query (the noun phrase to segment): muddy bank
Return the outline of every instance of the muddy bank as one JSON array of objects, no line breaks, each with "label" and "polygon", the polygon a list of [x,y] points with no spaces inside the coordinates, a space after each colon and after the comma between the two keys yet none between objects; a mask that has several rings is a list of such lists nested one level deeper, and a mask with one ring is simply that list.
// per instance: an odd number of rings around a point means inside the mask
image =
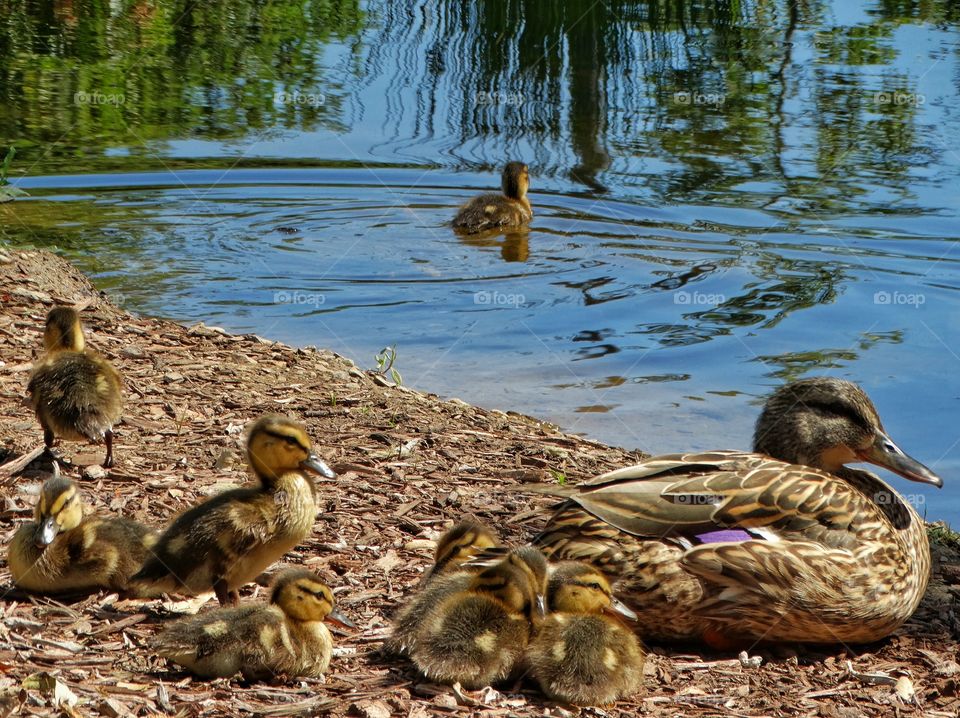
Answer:
[{"label": "muddy bank", "polygon": [[[55,715],[49,692],[23,681],[36,673],[50,673],[76,696],[75,715],[356,715],[368,717],[467,714],[531,716],[564,712],[540,697],[532,685],[457,696],[447,688],[425,684],[406,663],[379,656],[379,642],[398,603],[415,587],[431,556],[431,541],[451,522],[469,513],[498,528],[506,541],[523,542],[537,530],[549,500],[501,492],[503,485],[550,480],[560,472],[574,482],[637,460],[638,455],[561,433],[554,427],[525,416],[481,409],[398,386],[327,351],[293,348],[254,336],[232,336],[214,328],[135,317],[109,304],[79,272],[52,254],[37,251],[0,254],[0,465],[42,445],[41,431],[23,400],[29,366],[38,349],[45,313],[54,302],[83,305],[89,345],[107,356],[126,377],[126,412],[116,434],[116,468],[81,479],[92,511],[127,515],[156,526],[213,491],[247,480],[241,433],[247,423],[268,411],[290,414],[305,421],[319,454],[339,473],[338,479],[319,483],[322,513],[309,540],[286,558],[317,570],[335,589],[340,606],[361,630],[338,638],[339,651],[325,680],[276,685],[194,681],[151,656],[142,646],[177,606],[126,600],[104,593],[70,603],[30,597],[13,590],[5,564],[0,565],[0,716],[12,711]],[[846,649],[758,652],[763,664],[741,664],[737,656],[651,646],[646,693],[603,712],[608,715],[717,716],[801,715],[838,717],[906,715],[955,716],[960,712],[957,599],[960,594],[960,564],[953,549],[937,546],[934,579],[919,612],[894,637],[874,646]],[[11,479],[0,476],[4,504],[0,522],[0,541],[4,547],[21,521],[29,517],[43,469],[35,463]],[[63,444],[74,477],[102,459],[102,447]]]}]

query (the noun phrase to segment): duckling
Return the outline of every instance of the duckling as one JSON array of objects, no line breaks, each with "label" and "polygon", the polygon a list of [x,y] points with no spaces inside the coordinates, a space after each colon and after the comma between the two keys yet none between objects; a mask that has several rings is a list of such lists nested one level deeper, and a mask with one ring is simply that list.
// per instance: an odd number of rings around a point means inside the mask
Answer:
[{"label": "duckling", "polygon": [[122,382],[120,375],[110,363],[95,352],[85,349],[85,341],[79,314],[72,308],[61,306],[54,308],[48,313],[44,335],[45,355],[34,365],[28,384],[30,401],[44,432],[44,442],[48,454],[52,453],[55,437],[75,441],[105,442],[106,446],[105,468],[113,467],[113,427],[119,420],[122,410],[121,386]]},{"label": "duckling", "polygon": [[440,599],[425,615],[419,632],[410,649],[410,657],[423,675],[429,679],[450,684],[459,682],[466,689],[477,689],[507,678],[521,659],[528,643],[533,625],[540,617],[546,572],[546,561],[537,549],[526,547],[510,552],[508,556],[475,573],[465,589],[453,591]]},{"label": "duckling", "polygon": [[9,547],[7,560],[14,583],[21,589],[39,593],[58,593],[87,590],[103,587],[119,590],[126,588],[129,577],[140,567],[159,537],[153,529],[126,518],[83,518],[84,507],[77,485],[69,479],[56,476],[44,482],[32,521],[23,524],[16,532]]},{"label": "duckling", "polygon": [[552,569],[547,588],[549,613],[542,623],[527,652],[527,660],[532,675],[549,698],[583,706],[607,705],[636,693],[641,689],[645,654],[634,633],[610,613],[617,613],[635,621],[636,614],[612,596],[610,584],[602,572],[589,564],[577,561],[566,561],[555,565]]},{"label": "duckling", "polygon": [[454,228],[465,233],[475,233],[490,229],[519,226],[532,220],[533,212],[527,194],[529,186],[529,174],[528,165],[514,161],[506,164],[502,174],[502,195],[490,193],[476,197],[461,207],[453,221]]},{"label": "duckling", "polygon": [[153,639],[152,645],[158,654],[204,678],[230,677],[240,672],[247,681],[268,679],[278,675],[320,677],[328,669],[333,643],[330,632],[322,621],[332,620],[348,626],[354,625],[334,609],[334,598],[331,591],[316,574],[304,569],[290,569],[281,573],[273,584],[269,604],[216,609],[174,623]]},{"label": "duckling", "polygon": [[213,589],[221,605],[238,603],[238,589],[301,542],[311,531],[317,511],[314,482],[303,473],[307,470],[328,478],[335,478],[335,473],[311,452],[311,442],[303,426],[293,420],[269,414],[256,422],[250,430],[247,443],[248,459],[260,485],[229,490],[200,503],[179,515],[161,536],[151,556],[131,581],[131,589],[136,596],[149,597],[169,592],[193,595]]},{"label": "duckling", "polygon": [[466,518],[444,533],[437,541],[434,564],[421,581],[420,591],[415,599],[400,609],[394,620],[391,635],[383,645],[387,653],[406,654],[415,640],[426,614],[445,597],[468,588],[477,570],[464,568],[464,564],[477,557],[483,552],[499,545],[496,537],[489,529],[478,522]]},{"label": "duckling", "polygon": [[437,543],[434,564],[425,576],[425,582],[442,573],[449,573],[460,568],[463,564],[475,558],[486,550],[500,546],[497,536],[488,528],[476,520],[464,518],[441,536]]}]

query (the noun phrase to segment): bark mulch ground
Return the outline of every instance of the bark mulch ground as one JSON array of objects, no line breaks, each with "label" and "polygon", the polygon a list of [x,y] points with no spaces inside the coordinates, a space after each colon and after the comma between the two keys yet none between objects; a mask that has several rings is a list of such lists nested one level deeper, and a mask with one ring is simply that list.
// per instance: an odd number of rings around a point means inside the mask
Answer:
[{"label": "bark mulch ground", "polygon": [[[150,654],[145,641],[188,602],[128,600],[105,592],[73,600],[33,597],[14,590],[4,560],[0,565],[0,715],[281,716],[328,714],[368,718],[475,715],[494,716],[572,715],[577,709],[549,703],[527,682],[468,694],[425,683],[406,662],[380,655],[379,647],[396,607],[413,591],[432,556],[433,540],[455,520],[470,514],[497,528],[506,542],[523,542],[537,530],[549,501],[502,490],[517,483],[551,481],[559,471],[574,482],[638,460],[638,455],[560,432],[556,427],[515,413],[486,410],[401,387],[328,351],[294,348],[251,335],[234,336],[217,329],[133,316],[109,304],[82,274],[50,252],[0,251],[0,464],[13,461],[42,446],[41,430],[23,400],[29,368],[40,347],[44,317],[53,302],[82,305],[89,345],[111,359],[126,378],[126,410],[117,432],[115,469],[100,471],[103,448],[65,443],[66,473],[78,479],[92,511],[129,516],[159,526],[210,493],[247,480],[242,444],[244,426],[267,411],[288,414],[304,420],[319,452],[340,476],[319,486],[322,509],[312,536],[285,560],[317,570],[335,589],[340,608],[359,626],[355,633],[337,635],[338,650],[326,679],[270,684],[194,680]],[[747,659],[687,647],[651,646],[645,692],[630,701],[585,713],[612,716],[956,716],[960,713],[957,598],[960,593],[960,562],[953,548],[937,544],[931,588],[916,616],[891,638],[869,647],[755,649]],[[12,475],[0,468],[0,542],[5,547],[19,524],[29,518],[45,467],[35,462]],[[243,600],[264,600],[264,589],[251,585]]]}]

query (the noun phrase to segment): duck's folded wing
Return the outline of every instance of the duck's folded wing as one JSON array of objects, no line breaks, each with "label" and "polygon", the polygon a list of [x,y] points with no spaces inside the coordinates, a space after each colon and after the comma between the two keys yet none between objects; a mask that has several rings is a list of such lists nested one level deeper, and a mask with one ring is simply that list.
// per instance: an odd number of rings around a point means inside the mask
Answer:
[{"label": "duck's folded wing", "polygon": [[855,538],[849,529],[862,513],[871,513],[866,498],[844,482],[816,469],[783,463],[761,455],[736,452],[713,452],[701,454],[662,456],[638,465],[608,473],[567,494],[569,499],[588,513],[620,531],[644,538],[682,538],[694,543],[734,542],[756,538],[776,541],[784,537],[820,542],[843,549],[853,549]]}]

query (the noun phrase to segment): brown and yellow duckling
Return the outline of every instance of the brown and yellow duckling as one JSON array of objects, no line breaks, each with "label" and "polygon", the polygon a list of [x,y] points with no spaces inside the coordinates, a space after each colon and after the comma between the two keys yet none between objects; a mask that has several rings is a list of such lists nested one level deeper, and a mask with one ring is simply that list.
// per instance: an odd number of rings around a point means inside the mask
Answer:
[{"label": "brown and yellow duckling", "polygon": [[77,485],[68,479],[58,476],[47,480],[42,487],[33,520],[22,525],[15,534],[9,548],[7,560],[15,585],[24,590],[47,594],[84,591],[103,587],[118,590],[125,590],[129,578],[143,563],[158,538],[158,532],[133,520],[120,518],[83,517],[83,504]]},{"label": "brown and yellow duckling", "polygon": [[62,306],[54,308],[48,313],[44,335],[45,353],[34,366],[29,380],[28,391],[31,403],[44,432],[44,442],[48,453],[52,452],[55,437],[75,441],[106,442],[106,454],[103,467],[113,467],[113,427],[119,420],[122,412],[121,377],[114,367],[97,353],[85,348],[85,341],[79,314],[72,308]]},{"label": "brown and yellow duckling", "polygon": [[389,653],[406,654],[419,633],[425,616],[445,597],[468,588],[474,576],[482,567],[466,568],[465,564],[487,550],[499,546],[499,542],[491,530],[474,520],[466,518],[444,533],[437,541],[434,564],[421,581],[421,587],[415,598],[399,610],[393,621],[392,631],[384,646]]},{"label": "brown and yellow duckling", "polygon": [[[546,561],[538,550],[526,547],[514,551],[476,572],[465,589],[453,590],[442,596],[424,616],[422,625],[409,651],[410,657],[421,673],[430,680],[450,684],[459,683],[467,689],[477,689],[508,678],[522,659],[534,624],[542,617],[546,570]],[[438,584],[447,577],[438,577]],[[452,579],[457,573],[446,575]]]},{"label": "brown and yellow duckling", "polygon": [[250,430],[247,443],[248,459],[258,481],[257,486],[228,490],[182,513],[162,534],[150,557],[131,581],[131,590],[138,596],[154,596],[164,593],[198,594],[212,589],[222,605],[239,601],[238,589],[252,580],[271,564],[302,542],[311,531],[316,517],[315,485],[306,470],[331,479],[336,475],[312,453],[310,440],[303,426],[287,418],[269,414],[257,421]]},{"label": "brown and yellow duckling", "polygon": [[591,561],[617,582],[618,592],[638,614],[638,629],[642,636],[671,640],[702,640],[719,649],[757,642],[866,643],[888,636],[911,616],[925,592],[930,572],[930,552],[924,523],[910,503],[873,473],[846,467],[846,463],[871,462],[912,480],[940,487],[941,478],[902,451],[889,437],[872,402],[858,385],[841,379],[822,377],[799,380],[781,387],[770,396],[755,427],[754,452],[720,451],[653,457],[637,465],[611,472],[580,486],[540,489],[568,497],[534,542],[552,558]]},{"label": "brown and yellow duckling", "polygon": [[494,532],[475,519],[464,519],[456,524],[439,539],[436,547],[434,564],[423,579],[427,581],[438,575],[459,570],[466,563],[476,558],[486,550],[499,547],[500,543]]},{"label": "brown and yellow duckling", "polygon": [[240,672],[246,680],[262,680],[277,677],[319,677],[328,669],[333,645],[332,635],[323,622],[329,619],[351,627],[348,620],[334,610],[334,595],[317,575],[307,570],[291,569],[281,573],[273,583],[269,604],[217,609],[173,623],[152,640],[152,645],[158,654],[204,678],[230,677]]},{"label": "brown and yellow duckling", "polygon": [[565,561],[552,567],[547,589],[548,615],[540,625],[527,653],[527,661],[532,677],[536,679],[545,695],[552,699],[582,706],[608,705],[637,693],[641,689],[645,654],[633,631],[616,618],[615,613],[634,621],[636,614],[613,597],[609,582],[597,568],[583,562]]},{"label": "brown and yellow duckling", "polygon": [[505,166],[502,175],[502,194],[484,194],[472,199],[459,210],[453,222],[454,228],[462,232],[471,233],[517,226],[527,223],[532,219],[533,211],[527,195],[529,187],[529,171],[527,165],[521,162],[512,161]]}]

